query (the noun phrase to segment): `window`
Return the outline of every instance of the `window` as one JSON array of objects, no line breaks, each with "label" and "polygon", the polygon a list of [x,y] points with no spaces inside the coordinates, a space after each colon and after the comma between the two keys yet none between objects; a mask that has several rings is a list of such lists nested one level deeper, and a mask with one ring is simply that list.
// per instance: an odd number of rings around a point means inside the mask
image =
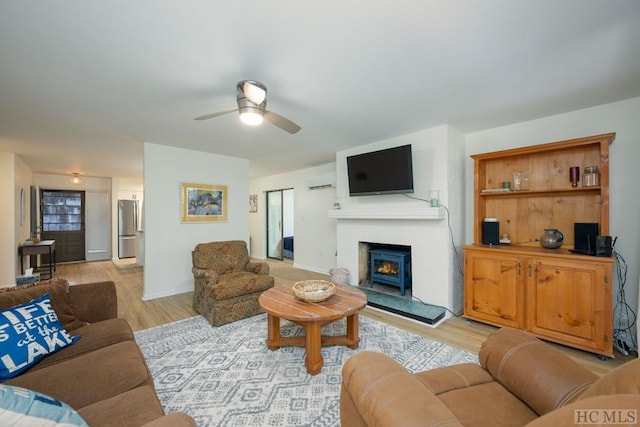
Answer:
[{"label": "window", "polygon": [[51,231],[83,231],[83,192],[69,191],[43,190],[42,195],[42,226],[44,232]]}]

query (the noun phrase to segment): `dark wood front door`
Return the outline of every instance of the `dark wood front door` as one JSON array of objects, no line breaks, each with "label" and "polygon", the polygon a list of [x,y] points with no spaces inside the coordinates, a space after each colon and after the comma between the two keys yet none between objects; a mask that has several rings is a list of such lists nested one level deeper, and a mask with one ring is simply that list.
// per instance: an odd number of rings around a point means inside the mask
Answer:
[{"label": "dark wood front door", "polygon": [[56,262],[85,261],[85,224],[84,219],[85,201],[85,191],[61,190],[41,190],[41,208],[42,240],[56,240]]}]

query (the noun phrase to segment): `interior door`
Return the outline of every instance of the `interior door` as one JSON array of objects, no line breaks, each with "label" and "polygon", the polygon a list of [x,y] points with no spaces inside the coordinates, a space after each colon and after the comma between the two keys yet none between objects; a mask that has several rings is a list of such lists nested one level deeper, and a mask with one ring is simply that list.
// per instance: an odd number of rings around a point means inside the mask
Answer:
[{"label": "interior door", "polygon": [[287,260],[293,260],[294,256],[294,189],[287,189],[282,191],[282,213],[283,257]]},{"label": "interior door", "polygon": [[86,257],[87,261],[104,260],[111,259],[111,241],[110,237],[111,233],[111,218],[110,213],[111,199],[109,191],[87,191],[86,194]]},{"label": "interior door", "polygon": [[283,256],[282,243],[283,245],[283,229],[282,224],[283,214],[282,210],[283,200],[282,190],[276,190],[267,192],[267,257],[282,260]]},{"label": "interior door", "polygon": [[[43,190],[41,192],[41,208],[42,240],[55,240],[56,249],[55,254],[56,262],[85,261],[85,192],[69,190]],[[48,259],[42,262],[47,263]]]},{"label": "interior door", "polygon": [[267,235],[268,241],[267,246],[267,257],[282,260],[292,261],[294,257],[294,189],[285,189],[283,190],[276,190],[267,192]]}]

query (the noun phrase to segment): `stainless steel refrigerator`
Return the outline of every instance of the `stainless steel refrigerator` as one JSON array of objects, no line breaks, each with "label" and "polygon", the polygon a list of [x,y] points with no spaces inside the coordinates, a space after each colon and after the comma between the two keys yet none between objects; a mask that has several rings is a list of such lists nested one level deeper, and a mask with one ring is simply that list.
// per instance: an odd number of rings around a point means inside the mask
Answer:
[{"label": "stainless steel refrigerator", "polygon": [[138,228],[138,200],[118,200],[118,220],[119,228],[118,243],[118,254],[119,258],[130,258],[136,256],[136,232]]}]

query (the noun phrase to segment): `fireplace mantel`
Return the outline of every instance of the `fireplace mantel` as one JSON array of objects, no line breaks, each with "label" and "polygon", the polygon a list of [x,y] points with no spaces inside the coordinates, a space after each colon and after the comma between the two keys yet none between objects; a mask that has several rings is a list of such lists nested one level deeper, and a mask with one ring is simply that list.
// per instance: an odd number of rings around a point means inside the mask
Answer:
[{"label": "fireplace mantel", "polygon": [[340,209],[332,209],[328,211],[329,218],[344,219],[353,219],[408,220],[440,220],[445,218],[445,212],[443,208],[439,207],[423,207],[409,208],[405,207],[399,208],[393,206],[385,207],[367,207],[356,206],[354,207],[347,207]]}]

